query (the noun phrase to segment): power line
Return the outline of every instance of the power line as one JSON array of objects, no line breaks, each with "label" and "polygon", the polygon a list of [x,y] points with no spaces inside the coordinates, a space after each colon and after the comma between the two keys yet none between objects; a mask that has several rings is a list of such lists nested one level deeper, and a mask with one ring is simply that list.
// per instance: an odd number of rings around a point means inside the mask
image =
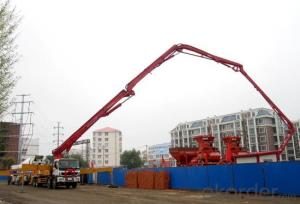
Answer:
[{"label": "power line", "polygon": [[57,143],[57,147],[59,147],[60,143],[61,139],[60,141],[60,136],[63,136],[64,135],[61,130],[63,130],[64,129],[60,122],[57,122],[57,126],[56,126],[52,128],[56,129],[56,133],[52,134],[55,136],[57,136],[57,139],[53,141]]},{"label": "power line", "polygon": [[[19,133],[18,154],[18,161],[21,162],[23,158],[23,156],[25,156],[27,152],[27,148],[30,142],[31,138],[33,134],[33,129],[32,116],[33,112],[30,111],[30,106],[33,101],[25,100],[25,97],[31,96],[28,94],[20,94],[22,95],[17,95],[17,97],[21,97],[20,101],[16,101],[11,103],[15,105],[15,108],[12,114],[14,117],[15,123],[19,123]],[[28,128],[28,133],[25,134],[26,128],[27,126]],[[20,106],[20,110],[18,110],[18,106]],[[26,109],[25,111],[26,107],[27,105],[27,111]]]}]

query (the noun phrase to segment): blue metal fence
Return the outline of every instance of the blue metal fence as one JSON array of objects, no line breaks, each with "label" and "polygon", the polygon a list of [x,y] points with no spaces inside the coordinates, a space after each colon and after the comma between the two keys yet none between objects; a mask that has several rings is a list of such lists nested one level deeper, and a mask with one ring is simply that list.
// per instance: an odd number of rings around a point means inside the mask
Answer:
[{"label": "blue metal fence", "polygon": [[89,174],[85,175],[87,176],[87,183],[89,184],[93,184],[94,183],[93,180],[93,174]]},{"label": "blue metal fence", "polygon": [[8,176],[0,176],[0,182],[7,182],[8,178]]},{"label": "blue metal fence", "polygon": [[109,185],[112,184],[111,173],[109,172],[99,172],[97,175],[97,184],[105,185]]},{"label": "blue metal fence", "polygon": [[122,168],[114,168],[112,174],[112,184],[115,185],[120,186],[124,186],[125,184],[125,178],[127,171],[126,169]]},{"label": "blue metal fence", "polygon": [[[156,171],[168,171],[170,174],[170,188],[175,189],[202,190],[229,191],[262,193],[260,192],[287,195],[295,195],[300,196],[300,162],[294,162],[283,162],[269,163],[222,165],[210,166],[188,167],[154,168],[156,169],[135,169],[135,171],[149,170]],[[113,169],[113,185],[125,186],[125,177],[127,170],[121,168]],[[100,173],[99,179],[101,184],[110,184],[110,173]]]}]

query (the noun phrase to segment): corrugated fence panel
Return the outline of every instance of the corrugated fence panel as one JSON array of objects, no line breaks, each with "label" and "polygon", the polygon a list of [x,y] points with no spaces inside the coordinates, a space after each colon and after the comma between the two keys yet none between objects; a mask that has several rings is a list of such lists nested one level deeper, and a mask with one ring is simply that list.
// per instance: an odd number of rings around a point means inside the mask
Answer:
[{"label": "corrugated fence panel", "polygon": [[270,192],[271,193],[281,194],[286,195],[295,195],[300,196],[300,162],[281,162],[279,163],[268,163],[264,165],[265,172],[266,178],[266,185]]},{"label": "corrugated fence panel", "polygon": [[111,183],[111,173],[109,172],[99,172],[97,175],[97,184],[106,185],[110,185]]},{"label": "corrugated fence panel", "polygon": [[252,192],[257,193],[261,192],[266,189],[265,188],[265,182],[264,165],[262,164],[239,164],[235,165],[232,165],[234,178],[234,189],[238,192],[245,192],[249,193]]},{"label": "corrugated fence panel", "polygon": [[87,176],[87,183],[89,184],[93,184],[93,174],[89,174],[85,175]]},{"label": "corrugated fence panel", "polygon": [[175,168],[169,168],[170,176],[171,183],[170,184],[171,188],[176,189],[184,189],[199,190],[204,189],[208,187],[208,181],[206,169],[203,167],[179,167]]},{"label": "corrugated fence panel", "polygon": [[125,184],[125,176],[127,172],[126,169],[122,168],[114,168],[113,171],[113,185],[122,186],[126,185]]},{"label": "corrugated fence panel", "polygon": [[8,178],[8,176],[0,176],[0,182],[7,182]]},{"label": "corrugated fence panel", "polygon": [[[211,190],[222,191],[234,190],[240,192],[261,192],[285,195],[295,195],[300,196],[300,162],[279,162],[277,163],[242,164],[209,166],[189,167],[181,167],[136,169],[133,171],[141,171],[145,170],[152,171],[168,171],[170,174],[170,188],[175,189],[200,190],[213,189]],[[114,185],[124,186],[125,182],[126,169],[118,168],[120,169],[114,169],[113,178]],[[98,183],[103,184],[110,184],[111,179],[110,174],[106,172],[98,173]]]},{"label": "corrugated fence panel", "polygon": [[233,169],[232,165],[218,165],[214,166],[208,166],[206,167],[208,178],[208,188],[213,190],[216,191],[227,191],[234,188],[234,180]]}]

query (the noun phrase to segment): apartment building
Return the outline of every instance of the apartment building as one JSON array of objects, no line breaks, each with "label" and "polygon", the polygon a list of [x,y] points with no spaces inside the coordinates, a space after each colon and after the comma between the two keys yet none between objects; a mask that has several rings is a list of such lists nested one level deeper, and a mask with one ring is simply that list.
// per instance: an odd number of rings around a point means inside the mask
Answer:
[{"label": "apartment building", "polygon": [[[225,150],[225,146],[222,140],[223,137],[232,135],[237,136],[241,136],[241,144],[248,152],[267,151],[277,150],[284,138],[285,126],[276,113],[272,110],[264,108],[256,108],[225,115],[209,117],[208,118],[189,122],[179,123],[174,129],[170,131],[171,137],[171,147],[196,147],[197,143],[192,139],[194,135],[208,134],[212,134],[215,138],[214,146],[218,148],[223,154]],[[298,136],[296,133],[289,145],[281,156],[281,160],[296,160],[300,158],[299,131],[298,127]],[[298,123],[297,122],[299,128],[299,121]]]},{"label": "apartment building", "polygon": [[91,153],[91,158],[94,165],[94,166],[98,167],[105,166],[119,166],[120,164],[120,156],[122,152],[122,132],[119,130],[113,128],[107,127],[105,128],[104,128],[93,131],[93,137],[92,142],[93,147]]},{"label": "apartment building", "polygon": [[18,151],[20,131],[20,126],[18,123],[4,122],[0,122],[0,160],[5,157],[10,157],[15,159],[16,162],[18,158]]}]

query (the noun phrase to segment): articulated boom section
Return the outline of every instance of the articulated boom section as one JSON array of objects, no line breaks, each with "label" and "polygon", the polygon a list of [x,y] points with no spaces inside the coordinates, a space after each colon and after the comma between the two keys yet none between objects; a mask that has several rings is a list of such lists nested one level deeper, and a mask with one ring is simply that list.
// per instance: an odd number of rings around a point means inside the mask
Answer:
[{"label": "articulated boom section", "polygon": [[[224,58],[219,57],[197,48],[186,44],[176,44],[170,48],[158,58],[127,84],[125,89],[121,90],[118,94],[105,105],[93,116],[76,131],[62,144],[58,148],[53,150],[52,152],[55,158],[61,158],[63,153],[69,151],[73,144],[75,142],[97,121],[101,118],[107,116],[114,111],[120,107],[126,101],[131,97],[135,95],[133,88],[146,76],[166,61],[181,53],[187,54],[211,60],[221,64],[231,69],[236,72],[240,72],[254,87],[263,97],[269,104],[287,126],[289,129],[284,141],[278,150],[273,152],[265,152],[249,153],[248,156],[256,156],[262,154],[276,154],[278,159],[279,156],[285,148],[295,131],[293,124],[273,102],[262,90],[250,77],[244,70],[242,65],[233,61],[228,60]],[[124,101],[120,102],[123,98],[127,98]]]}]

